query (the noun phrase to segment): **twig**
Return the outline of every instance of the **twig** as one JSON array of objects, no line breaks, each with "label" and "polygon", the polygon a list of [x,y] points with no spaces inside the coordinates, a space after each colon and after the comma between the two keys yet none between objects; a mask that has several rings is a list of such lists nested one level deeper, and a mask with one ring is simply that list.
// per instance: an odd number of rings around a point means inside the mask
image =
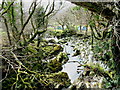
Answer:
[{"label": "twig", "polygon": [[23,33],[25,28],[33,14],[35,10],[37,5],[36,2],[37,0],[34,2],[33,1],[34,5],[34,6],[32,11],[28,17],[25,23],[24,23],[22,28],[19,34],[19,41],[20,39],[20,38]]},{"label": "twig", "polygon": [[7,12],[13,4],[15,2],[11,2],[7,9],[4,10],[0,15],[1,16],[5,14],[6,12],[7,14]]}]

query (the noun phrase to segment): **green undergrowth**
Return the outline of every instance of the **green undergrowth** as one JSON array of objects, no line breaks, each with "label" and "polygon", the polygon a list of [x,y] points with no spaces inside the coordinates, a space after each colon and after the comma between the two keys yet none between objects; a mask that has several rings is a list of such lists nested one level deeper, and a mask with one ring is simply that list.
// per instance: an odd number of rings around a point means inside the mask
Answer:
[{"label": "green undergrowth", "polygon": [[[3,88],[4,90],[22,89],[43,89],[52,89],[52,90],[56,88],[59,89],[66,88],[71,84],[68,76],[67,73],[63,72],[61,72],[62,68],[62,65],[66,63],[69,59],[66,53],[63,53],[63,47],[57,44],[54,44],[50,45],[46,43],[46,41],[43,42],[42,41],[39,47],[36,46],[36,43],[31,43],[27,46],[23,48],[18,48],[11,51],[10,48],[8,52],[6,52],[3,59],[5,68],[3,69],[4,73],[3,72],[3,77],[5,77],[2,84],[3,84]],[[8,68],[6,67],[9,67],[9,72],[4,71],[8,69]],[[10,61],[10,67],[8,62],[8,61]],[[5,56],[10,56],[8,57]],[[7,74],[7,78],[6,76]]]}]

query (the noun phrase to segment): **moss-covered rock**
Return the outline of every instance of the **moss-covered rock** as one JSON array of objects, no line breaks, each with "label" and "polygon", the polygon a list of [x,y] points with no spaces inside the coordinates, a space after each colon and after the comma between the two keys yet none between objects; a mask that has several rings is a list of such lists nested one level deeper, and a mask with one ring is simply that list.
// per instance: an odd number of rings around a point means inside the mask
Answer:
[{"label": "moss-covered rock", "polygon": [[43,52],[47,53],[45,54],[50,54],[51,52],[52,50],[53,52],[54,46],[52,45],[48,45],[43,47],[42,48]]},{"label": "moss-covered rock", "polygon": [[51,72],[57,72],[61,70],[62,70],[62,65],[66,63],[69,59],[66,53],[60,52],[57,57],[52,60],[48,63],[48,67]]},{"label": "moss-covered rock", "polygon": [[55,88],[61,90],[62,88],[66,88],[70,86],[71,84],[70,80],[67,73],[65,72],[60,72],[52,74],[49,76],[49,79],[50,77],[49,82],[54,83]]},{"label": "moss-covered rock", "polygon": [[67,43],[67,40],[64,40],[62,39],[58,41],[59,44],[63,43],[61,44]]},{"label": "moss-covered rock", "polygon": [[55,43],[57,42],[53,39],[51,39],[47,41],[50,43]]},{"label": "moss-covered rock", "polygon": [[58,55],[60,51],[63,51],[63,48],[59,45],[54,45],[54,47],[52,51],[51,50],[51,54],[57,55],[57,53]]},{"label": "moss-covered rock", "polygon": [[37,52],[36,48],[38,48],[34,46],[30,44],[29,44],[26,49],[27,51],[35,54],[36,52],[37,54]]},{"label": "moss-covered rock", "polygon": [[57,59],[60,63],[65,64],[69,59],[66,53],[60,52],[58,56],[57,55]]},{"label": "moss-covered rock", "polygon": [[42,53],[46,56],[44,57],[50,58],[48,57],[52,58],[57,55],[59,54],[59,52],[63,51],[63,48],[59,45],[49,45],[42,47]]},{"label": "moss-covered rock", "polygon": [[62,63],[60,63],[56,58],[52,60],[51,60],[48,64],[49,71],[52,72],[57,72],[61,70],[62,70]]}]

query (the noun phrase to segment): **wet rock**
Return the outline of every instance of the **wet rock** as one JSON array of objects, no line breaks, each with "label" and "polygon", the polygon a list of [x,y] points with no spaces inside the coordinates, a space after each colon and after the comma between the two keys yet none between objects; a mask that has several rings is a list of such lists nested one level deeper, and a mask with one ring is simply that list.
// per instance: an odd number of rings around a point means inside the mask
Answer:
[{"label": "wet rock", "polygon": [[65,45],[68,45],[68,43],[65,43]]},{"label": "wet rock", "polygon": [[[54,83],[55,89],[59,90],[63,90],[61,89],[66,88],[70,86],[71,84],[70,80],[67,73],[65,72],[60,72],[52,74],[48,77],[51,78],[51,79],[50,79],[52,83]],[[54,82],[53,82],[52,78],[53,80],[54,78]]]},{"label": "wet rock", "polygon": [[49,43],[54,43],[55,45],[56,41],[53,39],[48,40]]},{"label": "wet rock", "polygon": [[75,45],[71,45],[71,47],[75,47]]},{"label": "wet rock", "polygon": [[78,87],[78,90],[87,90],[87,87],[85,83],[81,83],[80,87]]},{"label": "wet rock", "polygon": [[70,55],[70,53],[67,53],[67,55]]},{"label": "wet rock", "polygon": [[62,63],[61,63],[56,59],[58,58],[56,58],[52,60],[47,64],[49,65],[47,65],[50,71],[50,72],[54,73],[55,72],[61,71],[62,69]]},{"label": "wet rock", "polygon": [[73,56],[77,56],[80,55],[80,50],[76,50],[76,51],[73,55]]},{"label": "wet rock", "polygon": [[46,58],[47,57],[48,58],[52,58],[59,54],[62,50],[63,52],[63,48],[59,45],[55,44],[56,45],[51,45],[43,46],[41,52],[42,50],[42,55]]},{"label": "wet rock", "polygon": [[68,42],[66,40],[62,40],[62,39],[58,41],[59,44],[63,43],[61,44],[66,43]]},{"label": "wet rock", "polygon": [[65,64],[69,59],[66,53],[60,52],[60,53],[57,57],[57,59],[60,63]]},{"label": "wet rock", "polygon": [[71,90],[77,90],[76,85],[72,85],[70,89]]}]

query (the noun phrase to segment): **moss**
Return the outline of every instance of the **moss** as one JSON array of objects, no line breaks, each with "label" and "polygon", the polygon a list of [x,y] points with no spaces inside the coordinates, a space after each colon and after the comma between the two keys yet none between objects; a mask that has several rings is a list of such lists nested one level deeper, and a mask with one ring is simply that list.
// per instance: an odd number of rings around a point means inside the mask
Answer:
[{"label": "moss", "polygon": [[47,42],[51,43],[55,43],[57,42],[53,39],[52,39]]},{"label": "moss", "polygon": [[46,46],[41,49],[44,51],[44,52],[49,54],[54,48],[54,46],[50,45],[52,46]]},{"label": "moss", "polygon": [[43,54],[44,54],[45,59],[47,57],[48,58],[52,58],[57,55],[60,54],[58,53],[64,49],[59,45],[47,45],[49,46],[45,46],[41,48],[42,50],[41,49],[42,53]]},{"label": "moss", "polygon": [[62,70],[62,63],[60,63],[56,58],[52,60],[48,63],[48,67],[50,71],[51,72],[57,72],[61,70]]},{"label": "moss", "polygon": [[63,48],[59,45],[55,45],[54,49],[52,50],[57,51],[59,51]]},{"label": "moss", "polygon": [[60,44],[61,43],[62,44],[67,43],[67,40],[59,40],[58,44],[59,43]]},{"label": "moss", "polygon": [[101,68],[100,64],[91,65],[87,65],[87,64],[83,66],[88,67],[89,67],[89,71],[92,71],[96,74],[105,78],[110,84],[114,86],[114,84],[113,81],[112,83],[113,79],[108,71],[106,71],[102,66]]},{"label": "moss", "polygon": [[32,53],[37,53],[36,47],[29,44],[27,47],[27,50]]},{"label": "moss", "polygon": [[[62,88],[64,87],[66,88],[71,85],[70,80],[67,73],[66,72],[58,72],[58,73],[54,73],[50,75],[48,78],[50,78],[49,80],[50,80],[50,82],[54,83],[54,85],[56,86],[57,89],[60,89],[62,87]],[[54,80],[54,82],[53,81]],[[51,79],[52,78],[52,79]]]},{"label": "moss", "polygon": [[69,59],[66,53],[60,52],[58,56],[57,55],[57,59],[60,63],[65,64]]},{"label": "moss", "polygon": [[57,55],[57,53],[58,55],[60,51],[63,51],[63,48],[59,45],[55,45],[52,51],[51,50],[51,54]]}]

